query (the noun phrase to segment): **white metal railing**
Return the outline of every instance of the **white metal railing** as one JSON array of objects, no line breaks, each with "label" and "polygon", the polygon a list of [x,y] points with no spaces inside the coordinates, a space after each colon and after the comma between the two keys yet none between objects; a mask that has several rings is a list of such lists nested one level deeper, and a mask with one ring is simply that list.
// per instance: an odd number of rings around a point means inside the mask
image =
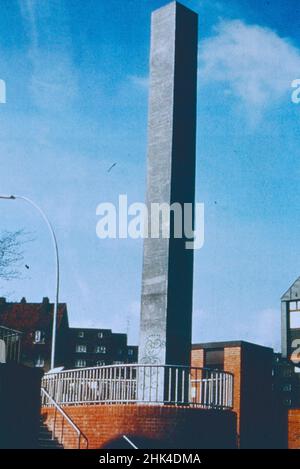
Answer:
[{"label": "white metal railing", "polygon": [[[0,362],[19,362],[21,353],[21,338],[22,334],[20,331],[14,330],[0,325]],[[3,350],[1,349],[3,345]]]},{"label": "white metal railing", "polygon": [[[135,403],[154,404],[186,405],[204,408],[231,409],[233,397],[233,374],[221,371],[201,368],[159,365],[149,365],[129,364],[89,368],[63,371],[56,373],[49,373],[43,377],[42,386],[59,405],[104,404],[120,403],[125,404]],[[42,406],[48,406],[48,402],[42,397]]]},{"label": "white metal railing", "polygon": [[[57,438],[60,444],[64,445],[64,422],[66,421],[71,427],[77,436],[77,448],[81,450],[81,440],[83,440],[85,444],[85,449],[88,449],[88,440],[82,432],[56,401],[50,395],[42,386],[41,390],[41,394],[42,400],[48,404],[48,406],[54,407],[54,413],[52,421],[52,429],[51,427],[52,434],[52,439]],[[57,411],[61,416],[61,428],[59,429],[57,425]]]}]

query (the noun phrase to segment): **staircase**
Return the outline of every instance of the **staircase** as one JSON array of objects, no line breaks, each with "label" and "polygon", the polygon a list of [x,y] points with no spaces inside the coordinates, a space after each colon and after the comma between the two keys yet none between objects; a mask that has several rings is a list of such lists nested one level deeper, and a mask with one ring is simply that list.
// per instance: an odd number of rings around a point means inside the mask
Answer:
[{"label": "staircase", "polygon": [[[46,390],[44,387],[41,387],[42,406],[48,406],[53,409],[54,413],[53,420],[53,431],[49,430],[42,417],[40,418],[40,424],[39,447],[46,449],[64,449],[64,445],[57,440],[53,435],[61,434],[61,440],[63,443],[63,433],[64,423],[68,424],[72,428],[76,435],[76,440],[77,442],[73,449],[88,449],[88,440],[86,437],[73,421],[70,417],[65,411]],[[58,427],[56,421],[56,413],[60,414],[61,418],[60,429]]]},{"label": "staircase", "polygon": [[62,444],[60,444],[58,440],[56,438],[52,439],[52,433],[44,422],[42,417],[40,417],[40,426],[38,442],[39,444],[39,449],[64,449]]}]

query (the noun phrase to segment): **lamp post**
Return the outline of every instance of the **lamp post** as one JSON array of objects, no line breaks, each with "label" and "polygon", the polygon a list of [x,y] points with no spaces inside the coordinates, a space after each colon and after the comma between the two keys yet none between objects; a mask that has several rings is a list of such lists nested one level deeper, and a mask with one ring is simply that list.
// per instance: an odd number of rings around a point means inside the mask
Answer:
[{"label": "lamp post", "polygon": [[51,363],[50,367],[52,370],[55,366],[55,351],[56,343],[57,321],[58,312],[59,292],[59,261],[58,246],[56,236],[53,228],[49,220],[46,215],[43,211],[37,204],[27,197],[14,195],[6,196],[8,195],[0,195],[0,199],[11,200],[22,200],[26,202],[35,208],[40,214],[46,223],[51,234],[51,236],[55,253],[56,279],[56,293],[54,305],[53,323],[52,330],[52,335],[51,358]]}]

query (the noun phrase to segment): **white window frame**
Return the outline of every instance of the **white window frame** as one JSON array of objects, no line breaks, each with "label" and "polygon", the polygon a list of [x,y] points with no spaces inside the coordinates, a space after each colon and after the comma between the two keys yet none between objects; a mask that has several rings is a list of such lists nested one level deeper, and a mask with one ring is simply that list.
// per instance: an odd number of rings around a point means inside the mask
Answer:
[{"label": "white window frame", "polygon": [[100,354],[105,354],[107,353],[107,349],[106,346],[99,346],[99,345],[95,347],[95,353]]},{"label": "white window frame", "polygon": [[87,353],[87,345],[83,344],[76,344],[76,353]]},{"label": "white window frame", "polygon": [[105,366],[105,361],[101,360],[99,360],[96,362],[96,366]]},{"label": "white window frame", "polygon": [[78,359],[76,360],[75,361],[75,367],[78,368],[85,368],[87,364],[85,359]]},{"label": "white window frame", "polygon": [[45,343],[44,332],[41,330],[35,330],[34,335],[34,343],[37,344],[41,343]]},{"label": "white window frame", "polygon": [[38,368],[43,368],[45,365],[45,360],[40,354],[37,359],[35,361],[35,367]]}]

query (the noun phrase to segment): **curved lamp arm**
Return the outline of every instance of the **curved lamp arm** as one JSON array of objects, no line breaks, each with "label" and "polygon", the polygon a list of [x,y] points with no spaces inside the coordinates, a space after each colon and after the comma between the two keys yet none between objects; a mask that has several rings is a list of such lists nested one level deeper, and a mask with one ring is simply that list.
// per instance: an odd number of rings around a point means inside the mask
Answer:
[{"label": "curved lamp arm", "polygon": [[0,199],[13,200],[22,200],[26,202],[35,208],[39,213],[42,217],[48,227],[49,231],[50,231],[54,249],[55,253],[56,279],[56,293],[55,298],[53,320],[52,335],[51,358],[51,363],[50,367],[51,369],[55,368],[55,353],[56,343],[57,321],[58,314],[59,294],[59,257],[57,239],[53,228],[48,218],[44,212],[37,204],[27,197],[15,195],[8,196],[4,195],[0,195]]}]

